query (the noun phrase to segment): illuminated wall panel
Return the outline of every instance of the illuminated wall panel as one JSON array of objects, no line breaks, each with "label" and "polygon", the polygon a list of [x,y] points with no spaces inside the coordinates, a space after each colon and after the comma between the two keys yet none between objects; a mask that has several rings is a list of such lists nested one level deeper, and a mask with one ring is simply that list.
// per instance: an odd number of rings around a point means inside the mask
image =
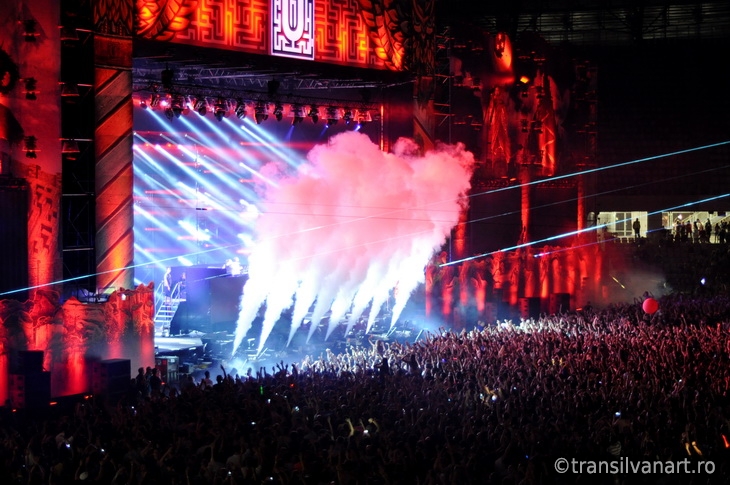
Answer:
[{"label": "illuminated wall panel", "polygon": [[124,0],[127,8],[118,11],[106,2],[99,2],[94,11],[94,24],[98,32],[94,40],[95,142],[96,232],[97,287],[130,288],[133,284],[133,229],[132,122],[132,78],[131,74],[132,56],[132,0]]},{"label": "illuminated wall panel", "polygon": [[198,3],[198,8],[191,14],[189,28],[176,33],[175,42],[213,47],[234,49],[257,54],[268,54],[269,50],[269,4],[268,0],[203,0]]},{"label": "illuminated wall panel", "polygon": [[139,11],[135,35],[147,39],[226,49],[253,54],[274,55],[369,68],[397,70],[403,69],[404,47],[404,36],[400,26],[405,20],[405,2],[399,6],[392,5],[388,8],[378,2],[364,2],[354,0],[200,0],[193,9],[181,4],[167,8],[150,8],[149,3]]},{"label": "illuminated wall panel", "polygon": [[313,60],[315,51],[314,46],[314,0],[273,0],[271,4],[272,26],[272,54],[276,55]]},{"label": "illuminated wall panel", "polygon": [[328,2],[319,2],[317,13],[317,47],[316,60],[320,60],[325,62],[368,65],[374,67],[378,64],[382,66],[374,56],[373,51],[368,49],[367,28],[360,14],[356,0],[332,0]]},{"label": "illuminated wall panel", "polygon": [[[33,292],[34,288],[57,280],[61,269],[58,247],[61,155],[59,106],[60,92],[58,83],[59,75],[60,41],[58,26],[60,11],[58,2],[39,0],[32,2],[3,2],[0,26],[0,160],[3,174],[26,180],[28,188],[27,261],[27,282]],[[9,225],[0,213],[0,224]]]}]

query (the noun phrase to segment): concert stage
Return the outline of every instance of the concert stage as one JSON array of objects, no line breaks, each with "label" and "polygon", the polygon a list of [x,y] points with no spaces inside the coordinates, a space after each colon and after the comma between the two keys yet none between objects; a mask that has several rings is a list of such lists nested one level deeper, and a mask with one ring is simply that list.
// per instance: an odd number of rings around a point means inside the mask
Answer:
[{"label": "concert stage", "polygon": [[330,350],[337,353],[346,351],[350,347],[369,347],[374,340],[411,342],[437,331],[438,324],[427,326],[418,297],[406,309],[398,321],[391,325],[392,314],[386,307],[367,330],[367,314],[360,318],[348,329],[349,314],[330,330],[329,312],[312,329],[312,313],[307,314],[300,326],[292,332],[291,311],[284,312],[266,339],[264,346],[260,345],[264,309],[262,309],[234,353],[233,347],[236,333],[239,302],[247,280],[246,275],[234,276],[222,274],[218,268],[200,267],[173,267],[173,274],[187,273],[188,280],[186,300],[181,302],[171,322],[169,334],[155,332],[155,359],[176,356],[180,363],[180,374],[192,374],[197,378],[207,369],[212,368],[214,376],[222,363],[227,370],[236,369],[240,376],[250,370],[254,373],[263,366],[268,370],[282,362],[289,365],[301,363],[308,356],[316,358]]}]

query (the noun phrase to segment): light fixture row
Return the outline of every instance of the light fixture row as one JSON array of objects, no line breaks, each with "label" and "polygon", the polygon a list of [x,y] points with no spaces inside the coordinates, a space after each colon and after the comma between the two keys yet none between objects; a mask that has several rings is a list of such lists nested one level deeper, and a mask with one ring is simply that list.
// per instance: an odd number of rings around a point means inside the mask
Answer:
[{"label": "light fixture row", "polygon": [[152,94],[153,95],[138,98],[137,103],[143,109],[150,109],[161,110],[170,121],[181,116],[194,112],[201,116],[205,116],[210,112],[219,121],[232,115],[242,119],[251,113],[258,125],[272,116],[279,122],[285,118],[290,119],[292,125],[303,122],[307,117],[315,124],[321,119],[325,119],[328,125],[336,124],[340,119],[346,123],[354,122],[360,124],[373,121],[370,108],[354,108],[334,105],[320,106],[315,104],[283,103],[276,101],[249,101],[242,99],[215,98]]}]

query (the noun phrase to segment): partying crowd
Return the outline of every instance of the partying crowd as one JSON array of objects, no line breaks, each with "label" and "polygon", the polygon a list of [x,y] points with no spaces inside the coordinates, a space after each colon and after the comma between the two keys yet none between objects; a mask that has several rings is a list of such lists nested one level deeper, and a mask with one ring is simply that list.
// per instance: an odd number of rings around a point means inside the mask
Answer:
[{"label": "partying crowd", "polygon": [[[629,483],[727,483],[730,479],[730,300],[727,296],[699,299],[673,295],[660,298],[659,312],[645,314],[640,300],[602,309],[587,309],[525,321],[502,321],[493,326],[455,333],[444,329],[412,344],[374,340],[364,347],[352,347],[340,355],[329,351],[301,362],[238,372],[223,365],[207,369],[206,375],[181,377],[179,385],[146,385],[142,379],[132,379],[128,395],[112,404],[100,397],[77,403],[71,412],[32,416],[3,411],[0,439],[0,483],[47,484],[87,483],[106,484],[290,484],[385,485]],[[557,470],[560,458],[575,463],[591,461],[626,465],[627,460],[684,464],[684,468],[638,473],[618,467],[595,474],[591,468]]]}]

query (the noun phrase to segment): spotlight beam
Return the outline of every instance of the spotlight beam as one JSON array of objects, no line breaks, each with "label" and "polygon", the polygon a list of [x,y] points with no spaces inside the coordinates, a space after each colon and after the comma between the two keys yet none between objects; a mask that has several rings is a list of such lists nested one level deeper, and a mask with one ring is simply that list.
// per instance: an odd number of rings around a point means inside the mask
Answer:
[{"label": "spotlight beam", "polygon": [[[698,175],[724,169],[730,168],[730,165],[724,165],[722,166],[675,176],[652,180],[652,181],[639,184],[630,185],[619,188],[592,194],[583,198],[588,199],[600,196],[623,191],[628,189],[632,189],[664,182],[677,179],[682,179],[691,176]],[[503,213],[465,221],[464,224],[469,224],[489,220],[522,212],[519,208],[518,210],[503,212]],[[578,196],[570,198],[531,207],[529,211],[555,206],[562,204],[576,201],[580,199]]]},{"label": "spotlight beam", "polygon": [[[266,177],[259,172],[240,161],[238,166],[243,168],[253,175],[260,179],[271,186],[278,187],[278,184],[271,180]],[[187,135],[188,138],[192,140],[196,143],[212,150],[214,149],[211,146],[198,140],[191,135]],[[205,156],[202,158],[205,158],[214,162],[216,162],[211,157]],[[240,188],[236,186],[237,187],[231,187],[237,190]],[[241,153],[241,159],[244,159],[243,155]]]},{"label": "spotlight beam", "polygon": [[726,141],[690,148],[653,156],[615,164],[603,167],[598,167],[568,174],[559,175],[512,186],[500,188],[477,194],[471,194],[470,197],[480,195],[490,194],[513,189],[564,179],[572,177],[631,165],[669,157],[717,147],[730,144],[730,140]]}]

